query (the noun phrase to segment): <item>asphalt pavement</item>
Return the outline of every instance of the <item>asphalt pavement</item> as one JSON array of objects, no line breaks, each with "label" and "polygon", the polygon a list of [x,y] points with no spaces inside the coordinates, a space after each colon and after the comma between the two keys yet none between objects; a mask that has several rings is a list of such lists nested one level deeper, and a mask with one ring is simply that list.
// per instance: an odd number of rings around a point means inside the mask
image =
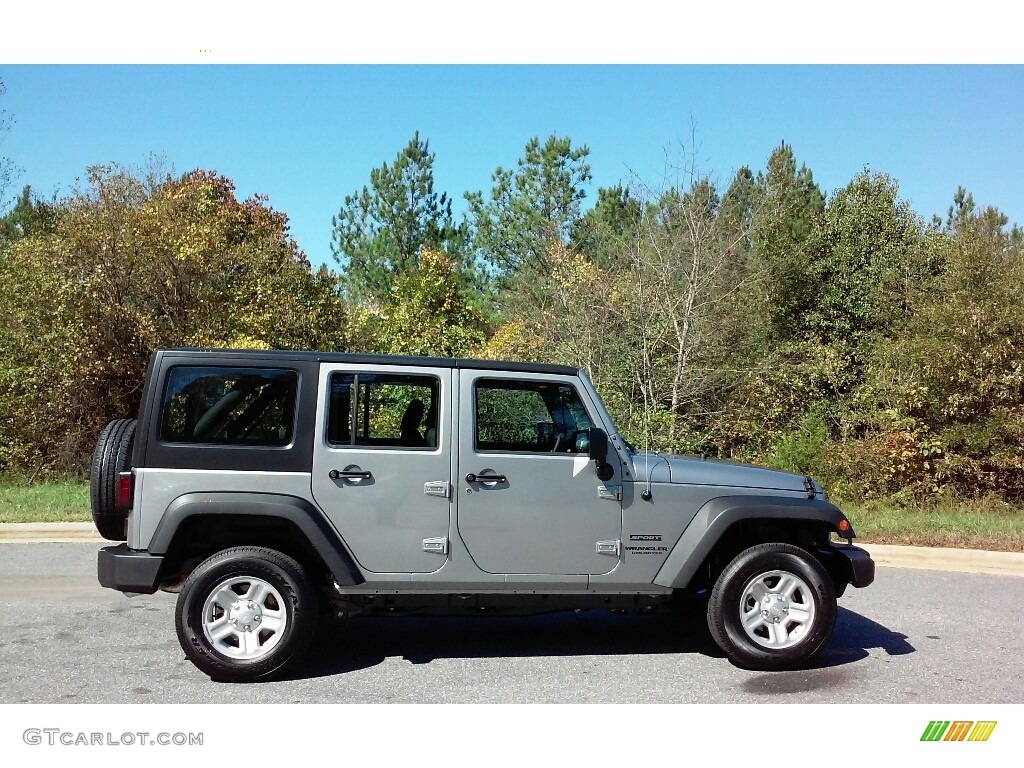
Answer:
[{"label": "asphalt pavement", "polygon": [[587,702],[1014,703],[1024,702],[1024,615],[1020,610],[1024,579],[1014,576],[879,567],[875,584],[864,590],[850,589],[841,600],[835,635],[811,669],[767,674],[736,669],[714,646],[700,612],[617,615],[597,611],[527,617],[456,617],[359,618],[323,626],[311,651],[286,681],[245,685],[214,683],[185,660],[174,635],[174,594],[132,597],[99,587],[95,577],[96,543],[76,543],[0,544],[0,703],[51,702],[173,703],[178,702]]}]

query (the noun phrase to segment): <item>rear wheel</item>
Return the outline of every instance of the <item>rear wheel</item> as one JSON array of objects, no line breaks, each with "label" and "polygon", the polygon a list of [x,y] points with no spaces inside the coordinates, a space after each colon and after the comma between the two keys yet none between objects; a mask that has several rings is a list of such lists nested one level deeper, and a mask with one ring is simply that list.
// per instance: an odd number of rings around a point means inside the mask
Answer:
[{"label": "rear wheel", "polygon": [[768,543],[752,547],[739,554],[720,575],[714,586],[708,608],[708,624],[716,643],[739,666],[761,670],[778,670],[795,668],[812,658],[826,645],[833,631],[837,610],[835,591],[830,577],[820,563],[808,552],[798,547],[780,543]]},{"label": "rear wheel", "polygon": [[128,509],[117,507],[117,492],[120,473],[131,469],[131,460],[137,421],[129,419],[119,419],[109,422],[101,432],[93,454],[90,473],[90,500],[93,519],[99,533],[108,540],[123,541],[127,539],[125,525]]},{"label": "rear wheel", "polygon": [[297,659],[312,637],[318,610],[316,596],[301,564],[276,550],[258,547],[238,547],[222,551],[199,564],[184,583],[177,602],[176,627],[179,641],[187,657],[201,670],[215,679],[236,682],[256,681],[280,674]]}]

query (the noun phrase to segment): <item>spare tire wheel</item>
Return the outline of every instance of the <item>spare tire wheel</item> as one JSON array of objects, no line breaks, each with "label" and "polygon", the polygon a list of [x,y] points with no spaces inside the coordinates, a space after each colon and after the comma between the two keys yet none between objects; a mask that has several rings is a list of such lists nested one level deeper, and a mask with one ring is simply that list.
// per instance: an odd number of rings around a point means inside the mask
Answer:
[{"label": "spare tire wheel", "polygon": [[119,473],[131,470],[132,453],[137,420],[127,419],[117,419],[108,423],[99,436],[92,460],[90,476],[90,492],[92,516],[99,533],[108,540],[123,541],[127,538],[125,524],[130,504],[120,508],[117,503]]}]

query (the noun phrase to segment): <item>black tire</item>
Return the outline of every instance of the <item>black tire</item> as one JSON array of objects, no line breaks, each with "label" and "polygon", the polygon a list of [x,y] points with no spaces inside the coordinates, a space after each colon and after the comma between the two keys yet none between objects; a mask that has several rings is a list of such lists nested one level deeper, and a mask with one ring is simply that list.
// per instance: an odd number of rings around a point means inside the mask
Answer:
[{"label": "black tire", "polygon": [[[317,597],[302,566],[293,559],[275,550],[259,547],[236,547],[219,552],[199,564],[187,578],[180,592],[176,607],[176,627],[178,639],[187,658],[201,670],[215,680],[227,682],[250,682],[268,679],[281,674],[302,654],[313,636],[319,609]],[[286,622],[280,638],[273,647],[264,654],[252,659],[236,659],[219,650],[203,629],[205,602],[227,580],[247,577],[257,578],[269,584],[282,596]]]},{"label": "black tire", "polygon": [[[835,625],[837,609],[835,590],[830,577],[816,558],[800,547],[779,543],[765,543],[747,549],[734,558],[718,578],[713,588],[707,611],[708,624],[715,642],[736,666],[755,670],[772,671],[798,668],[815,656],[828,643]],[[751,603],[744,604],[744,592],[757,577],[767,575],[777,570],[798,577],[807,587],[807,596],[800,588],[795,594],[803,601],[813,601],[813,618],[802,628],[795,622],[788,624],[799,637],[788,647],[770,647],[774,630],[764,627],[765,638],[759,642],[754,640],[743,627],[740,615],[741,605],[752,609]]]},{"label": "black tire", "polygon": [[117,505],[117,491],[120,472],[130,470],[137,421],[129,419],[118,419],[108,423],[100,433],[92,459],[90,474],[90,499],[93,520],[99,532],[104,538],[114,541],[126,541],[126,523],[128,508],[119,509]]}]

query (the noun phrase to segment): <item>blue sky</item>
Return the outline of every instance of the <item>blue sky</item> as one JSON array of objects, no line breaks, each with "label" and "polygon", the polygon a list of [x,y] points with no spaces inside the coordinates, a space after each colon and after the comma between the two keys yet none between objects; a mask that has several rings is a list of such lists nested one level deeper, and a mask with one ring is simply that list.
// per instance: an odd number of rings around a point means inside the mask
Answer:
[{"label": "blue sky", "polygon": [[926,218],[946,210],[958,185],[965,186],[980,204],[995,204],[1019,224],[1024,222],[1024,66],[870,66],[576,65],[262,66],[208,65],[142,66],[0,65],[0,77],[8,87],[0,105],[17,120],[0,149],[24,170],[19,180],[44,194],[67,193],[89,164],[111,162],[142,164],[150,153],[163,154],[177,172],[206,167],[234,179],[240,197],[260,192],[290,218],[292,234],[314,263],[330,263],[330,221],[345,196],[367,184],[370,170],[395,156],[417,129],[436,153],[435,174],[438,189],[451,193],[460,209],[463,191],[490,188],[490,175],[498,165],[513,166],[528,138],[556,133],[589,146],[594,182],[589,194],[633,175],[657,184],[668,151],[675,158],[695,127],[698,164],[724,184],[741,164],[758,169],[781,140],[788,141],[827,193],[843,186],[864,166],[895,176],[912,207]]}]

